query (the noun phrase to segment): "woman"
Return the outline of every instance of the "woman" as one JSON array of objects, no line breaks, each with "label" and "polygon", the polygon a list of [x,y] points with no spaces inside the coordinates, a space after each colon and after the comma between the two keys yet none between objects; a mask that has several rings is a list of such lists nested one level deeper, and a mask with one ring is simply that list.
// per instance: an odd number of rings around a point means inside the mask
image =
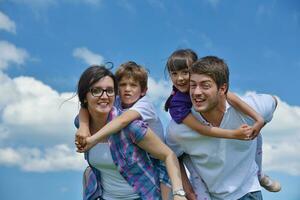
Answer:
[{"label": "woman", "polygon": [[[180,176],[178,161],[175,154],[141,121],[134,121],[120,132],[119,134],[115,134],[103,140],[87,152],[86,157],[96,177],[98,184],[96,193],[85,197],[90,200],[98,198],[109,200],[122,199],[126,200],[141,199],[161,199],[158,176],[149,158],[148,153],[157,158],[165,162],[172,184],[174,200],[186,200],[185,195],[182,189],[181,174]],[[79,80],[77,93],[82,107],[88,109],[90,116],[90,130],[91,134],[95,133],[110,121],[121,113],[113,106],[117,89],[117,84],[114,76],[109,70],[102,66],[92,66],[85,70]],[[91,188],[95,187],[87,185]]]}]

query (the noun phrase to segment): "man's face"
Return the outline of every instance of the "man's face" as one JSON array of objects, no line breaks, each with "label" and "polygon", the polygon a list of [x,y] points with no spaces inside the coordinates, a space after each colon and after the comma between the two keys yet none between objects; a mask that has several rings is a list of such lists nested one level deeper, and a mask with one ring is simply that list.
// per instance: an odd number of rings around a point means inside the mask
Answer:
[{"label": "man's face", "polygon": [[218,89],[216,84],[214,80],[210,77],[206,75],[202,74],[191,74],[190,79],[190,95],[192,103],[194,108],[197,112],[206,113],[207,113],[214,110],[218,105],[220,101],[221,97],[224,93],[227,86],[223,86]]},{"label": "man's face", "polygon": [[119,94],[121,99],[122,105],[125,108],[131,107],[140,97],[145,95],[145,91],[141,91],[141,87],[139,83],[132,78],[124,77],[123,76],[119,82]]}]

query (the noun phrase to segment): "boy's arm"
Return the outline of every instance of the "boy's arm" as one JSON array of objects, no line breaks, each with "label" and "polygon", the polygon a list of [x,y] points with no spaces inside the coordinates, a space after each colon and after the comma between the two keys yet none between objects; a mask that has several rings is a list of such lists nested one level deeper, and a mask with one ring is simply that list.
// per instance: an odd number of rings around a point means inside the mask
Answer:
[{"label": "boy's arm", "polygon": [[78,151],[80,152],[84,152],[88,150],[99,142],[106,138],[115,133],[117,133],[122,129],[128,125],[128,124],[137,119],[140,118],[140,114],[136,111],[132,110],[127,110],[119,116],[108,123],[102,128],[97,132],[91,136],[87,138],[86,139],[86,145]]},{"label": "boy's arm", "polygon": [[197,118],[190,113],[184,118],[185,119],[181,122],[198,133],[202,135],[213,137],[221,138],[234,139],[238,139],[242,140],[251,139],[248,137],[250,137],[253,131],[253,129],[249,126],[245,124],[240,126],[239,128],[234,130],[224,129],[216,127],[212,127],[207,125],[202,124],[200,121],[196,119]]},{"label": "boy's arm", "polygon": [[252,108],[246,103],[242,100],[236,95],[231,92],[228,92],[227,95],[227,99],[228,101],[232,106],[240,111],[245,114],[249,116],[253,119],[255,120],[255,122],[252,127],[253,129],[253,133],[251,136],[252,139],[256,137],[259,133],[261,129],[265,124],[263,117],[261,116]]}]

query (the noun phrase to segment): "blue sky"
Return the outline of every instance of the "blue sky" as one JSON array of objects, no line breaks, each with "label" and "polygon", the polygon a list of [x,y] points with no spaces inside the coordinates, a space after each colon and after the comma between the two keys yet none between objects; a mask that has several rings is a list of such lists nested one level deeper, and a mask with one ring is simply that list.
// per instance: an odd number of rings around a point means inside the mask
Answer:
[{"label": "blue sky", "polygon": [[164,73],[164,67],[168,56],[177,48],[193,48],[200,56],[216,55],[226,60],[230,69],[230,89],[243,96],[248,92],[267,93],[275,95],[279,98],[279,105],[272,122],[266,126],[262,132],[264,136],[264,172],[282,182],[283,188],[280,193],[263,192],[264,199],[271,200],[287,199],[296,200],[300,199],[300,157],[299,153],[300,129],[299,77],[300,73],[300,3],[295,0],[263,0],[243,1],[201,0],[175,1],[147,0],[143,1],[133,0],[110,1],[106,0],[0,0],[0,187],[1,199],[12,200],[21,197],[25,199],[81,199],[81,175],[85,165],[82,155],[76,153],[73,141],[75,130],[71,122],[78,111],[78,103],[76,97],[70,99],[74,94],[77,80],[84,69],[91,64],[102,63],[112,61],[116,66],[129,60],[133,60],[147,67],[150,72],[148,95],[156,105],[162,119],[166,124],[170,118],[162,110],[162,104],[169,94],[171,86],[168,78]]}]

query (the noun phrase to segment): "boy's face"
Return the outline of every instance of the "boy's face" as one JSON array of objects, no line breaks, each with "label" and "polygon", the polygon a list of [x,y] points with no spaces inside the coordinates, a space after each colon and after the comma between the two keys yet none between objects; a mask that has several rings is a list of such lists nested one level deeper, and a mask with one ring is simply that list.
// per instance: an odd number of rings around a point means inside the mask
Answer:
[{"label": "boy's face", "polygon": [[139,83],[132,78],[126,77],[122,77],[120,81],[119,82],[119,93],[121,100],[123,108],[127,108],[132,106],[140,97],[145,95],[146,91],[141,91],[141,87]]}]

